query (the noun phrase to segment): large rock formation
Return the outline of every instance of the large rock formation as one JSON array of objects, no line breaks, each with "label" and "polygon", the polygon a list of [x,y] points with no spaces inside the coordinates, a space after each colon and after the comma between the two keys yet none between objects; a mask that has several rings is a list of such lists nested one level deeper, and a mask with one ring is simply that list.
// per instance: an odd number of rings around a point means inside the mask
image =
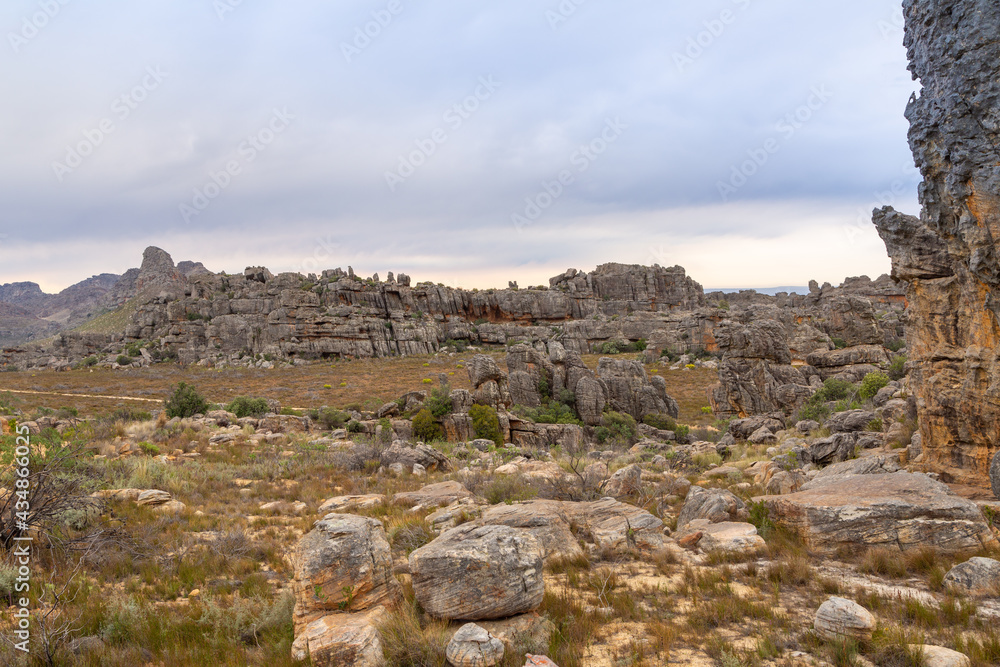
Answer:
[{"label": "large rock formation", "polygon": [[948,480],[985,485],[990,454],[1000,448],[1000,365],[997,358],[1000,347],[1000,266],[997,255],[1000,236],[1000,41],[1000,8],[994,0],[904,0],[905,39],[912,75],[921,82],[921,94],[910,99],[905,114],[910,123],[909,143],[923,180],[919,192],[922,209],[919,219],[887,208],[875,211],[874,221],[893,261],[893,278],[906,282],[909,305],[907,337],[911,365],[911,385],[916,395],[925,462]]}]

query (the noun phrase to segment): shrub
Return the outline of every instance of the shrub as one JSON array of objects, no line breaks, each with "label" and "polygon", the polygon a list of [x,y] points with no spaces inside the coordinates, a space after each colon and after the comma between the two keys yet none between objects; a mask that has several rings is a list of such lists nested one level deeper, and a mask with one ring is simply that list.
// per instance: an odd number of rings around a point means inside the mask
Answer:
[{"label": "shrub", "polygon": [[497,413],[495,409],[489,406],[481,405],[474,405],[469,411],[476,437],[493,440],[500,447],[503,443],[503,438],[500,432],[499,421]]},{"label": "shrub", "polygon": [[176,417],[184,418],[206,413],[209,408],[208,402],[195,388],[181,381],[175,388],[165,404],[166,415],[171,418]]},{"label": "shrub", "polygon": [[906,346],[905,340],[899,339],[890,342],[884,347],[895,353],[902,349]]},{"label": "shrub", "polygon": [[453,409],[450,393],[451,391],[449,385],[444,385],[432,390],[430,395],[424,403],[424,407],[430,410],[432,414],[436,419],[440,419],[451,413]]},{"label": "shrub", "polygon": [[324,429],[331,430],[341,428],[350,421],[350,415],[349,413],[325,406],[318,409],[314,409],[309,412],[309,417],[314,421],[322,425]]},{"label": "shrub", "polygon": [[836,378],[830,378],[823,382],[823,387],[816,392],[815,396],[819,396],[822,401],[834,401],[846,399],[854,393],[855,388],[853,384],[847,381]]},{"label": "shrub", "polygon": [[858,395],[862,401],[867,401],[872,399],[878,392],[881,389],[888,385],[890,378],[885,374],[881,372],[873,372],[867,374],[862,381],[860,387]]},{"label": "shrub", "polygon": [[647,415],[643,418],[643,423],[660,430],[668,430],[673,431],[677,426],[676,421],[671,417],[669,415],[656,413]]},{"label": "shrub", "polygon": [[835,337],[830,340],[834,344],[836,349],[843,349],[847,347],[847,343],[844,339]]},{"label": "shrub", "polygon": [[114,422],[120,421],[123,422],[137,422],[148,421],[152,419],[152,413],[133,407],[118,407],[107,416],[107,421]]},{"label": "shrub", "polygon": [[595,435],[600,443],[612,440],[624,444],[630,443],[636,438],[637,428],[637,424],[634,418],[628,414],[610,411],[604,414],[602,422],[602,426],[595,431]]},{"label": "shrub", "polygon": [[362,430],[362,426],[360,422],[352,419],[347,423],[346,430],[350,433],[360,433]]},{"label": "shrub", "polygon": [[908,359],[906,355],[897,355],[892,360],[888,370],[888,376],[893,380],[901,380],[905,375],[905,365]]},{"label": "shrub", "polygon": [[132,363],[132,359],[125,355],[119,355],[116,360],[116,363],[121,366],[127,366]]},{"label": "shrub", "polygon": [[160,451],[157,445],[147,442],[139,442],[138,445],[139,449],[145,454],[149,456],[155,456],[159,455]]},{"label": "shrub", "polygon": [[88,356],[80,362],[81,366],[86,367],[92,367],[96,365],[99,361],[98,356]]},{"label": "shrub", "polygon": [[556,401],[551,401],[538,408],[529,408],[522,406],[514,406],[513,411],[519,416],[528,419],[536,423],[557,424],[574,424],[582,426],[583,422],[578,419],[574,410],[569,405]]},{"label": "shrub", "polygon": [[239,418],[250,417],[261,417],[269,411],[269,407],[266,399],[262,398],[254,398],[243,396],[239,396],[226,406],[226,410],[234,414]]},{"label": "shrub", "polygon": [[443,437],[443,433],[441,427],[438,423],[433,414],[429,409],[423,408],[413,417],[413,431],[415,436],[420,440],[427,442],[439,439]]}]

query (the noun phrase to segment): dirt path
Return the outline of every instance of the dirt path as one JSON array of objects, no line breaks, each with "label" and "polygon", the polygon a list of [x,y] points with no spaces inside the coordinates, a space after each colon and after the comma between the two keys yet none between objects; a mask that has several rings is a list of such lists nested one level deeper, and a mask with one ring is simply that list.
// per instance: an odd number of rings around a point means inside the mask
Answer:
[{"label": "dirt path", "polygon": [[90,398],[114,400],[141,401],[148,402],[163,403],[162,399],[140,398],[120,396],[73,393],[66,393],[5,389],[4,388],[3,393],[34,395],[43,395],[67,397],[82,398]]}]

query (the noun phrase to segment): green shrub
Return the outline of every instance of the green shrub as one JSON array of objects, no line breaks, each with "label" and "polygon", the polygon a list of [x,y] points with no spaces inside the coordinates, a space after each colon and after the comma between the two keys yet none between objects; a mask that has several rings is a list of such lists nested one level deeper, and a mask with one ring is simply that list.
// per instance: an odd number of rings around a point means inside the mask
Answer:
[{"label": "green shrub", "polygon": [[209,409],[209,402],[193,387],[181,381],[174,389],[171,395],[166,401],[165,406],[167,416],[171,418],[176,417],[184,418],[206,413]]},{"label": "green shrub", "polygon": [[604,414],[602,421],[602,426],[595,431],[595,435],[600,443],[610,440],[623,444],[629,444],[635,440],[637,432],[637,424],[634,418],[628,414],[611,411]]},{"label": "green shrub", "polygon": [[513,410],[516,415],[539,424],[573,424],[582,426],[584,424],[578,419],[574,409],[563,403],[555,401],[551,401],[540,407],[536,408],[529,408],[522,406],[514,406]]},{"label": "green shrub", "polygon": [[80,362],[80,365],[84,367],[92,367],[96,365],[99,361],[98,356],[88,356]]},{"label": "green shrub", "polygon": [[502,503],[511,504],[519,501],[530,500],[538,496],[538,489],[530,483],[530,481],[518,475],[497,475],[489,482],[481,492],[489,504],[494,505]]},{"label": "green shrub", "polygon": [[832,337],[831,341],[835,346],[836,349],[843,349],[847,347],[847,343],[844,339],[840,338]]},{"label": "green shrub", "polygon": [[660,430],[668,430],[672,431],[677,427],[677,423],[673,418],[665,414],[658,413],[646,415],[643,419],[643,423]]},{"label": "green shrub", "polygon": [[308,416],[314,421],[322,425],[323,429],[330,430],[341,428],[350,421],[350,415],[349,413],[325,406],[318,409],[314,409],[310,411]]},{"label": "green shrub", "polygon": [[453,411],[452,401],[450,395],[451,391],[449,385],[445,385],[434,389],[424,403],[424,407],[429,410],[436,419],[442,419]]},{"label": "green shrub", "polygon": [[907,346],[905,340],[898,339],[889,343],[884,347],[895,353]]},{"label": "green shrub", "polygon": [[245,396],[239,396],[226,406],[226,410],[237,416],[237,418],[252,417],[260,417],[269,412],[269,408],[267,400],[263,398],[253,398]]},{"label": "green shrub", "polygon": [[606,341],[597,345],[595,349],[598,354],[603,354],[614,355],[622,353],[635,352],[643,352],[647,347],[647,343],[646,339],[640,339],[634,342],[614,341]]},{"label": "green shrub", "polygon": [[815,396],[819,396],[821,401],[834,401],[846,399],[852,395],[855,390],[855,386],[848,381],[836,378],[830,378],[823,382],[823,387],[816,392]]},{"label": "green shrub", "polygon": [[360,433],[362,430],[362,426],[360,422],[352,419],[348,422],[346,426],[346,430],[350,433]]},{"label": "green shrub", "polygon": [[503,443],[503,438],[500,432],[499,421],[497,413],[495,409],[489,406],[481,405],[474,405],[469,411],[476,437],[492,440],[500,447]]},{"label": "green shrub", "polygon": [[121,366],[127,366],[132,363],[132,359],[125,355],[119,355],[116,360],[116,363]]},{"label": "green shrub", "polygon": [[413,417],[413,431],[416,438],[425,442],[437,440],[443,438],[443,431],[431,411],[427,408],[423,408]]},{"label": "green shrub", "polygon": [[888,370],[888,376],[893,380],[901,380],[905,375],[905,365],[908,359],[906,355],[896,355],[892,360]]},{"label": "green shrub", "polygon": [[156,456],[160,454],[160,451],[158,446],[152,443],[146,442],[140,442],[137,447],[145,454],[149,456]]},{"label": "green shrub", "polygon": [[118,407],[107,416],[107,420],[111,422],[137,422],[148,421],[152,419],[152,413],[133,407]]},{"label": "green shrub", "polygon": [[867,374],[862,381],[858,392],[859,398],[863,401],[871,400],[877,394],[879,390],[887,386],[891,379],[885,374],[881,372],[873,372]]}]

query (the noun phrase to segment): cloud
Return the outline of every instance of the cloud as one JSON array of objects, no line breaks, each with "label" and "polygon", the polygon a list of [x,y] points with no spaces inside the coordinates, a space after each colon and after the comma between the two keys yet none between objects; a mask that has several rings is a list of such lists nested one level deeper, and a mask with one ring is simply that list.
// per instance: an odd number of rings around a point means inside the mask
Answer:
[{"label": "cloud", "polygon": [[[0,193],[6,205],[0,213],[0,282],[35,278],[54,290],[94,273],[134,266],[148,243],[219,269],[251,264],[300,268],[314,253],[318,238],[335,237],[343,260],[384,272],[394,265],[428,279],[541,281],[559,269],[617,260],[647,262],[642,244],[686,248],[679,262],[705,284],[751,285],[772,274],[783,283],[803,283],[817,262],[787,261],[764,268],[743,262],[700,262],[725,248],[754,247],[823,248],[827,276],[885,269],[885,249],[827,244],[829,230],[858,225],[858,211],[883,203],[885,191],[914,211],[916,186],[901,112],[912,89],[892,2],[849,1],[832,10],[788,1],[722,0],[679,7],[647,0],[621,4],[584,2],[563,18],[559,2],[454,0],[426,5],[383,1],[278,5],[240,3],[219,17],[210,2],[192,4],[161,1],[81,7],[71,3],[18,52],[0,52],[0,71],[18,93],[0,109]],[[511,220],[566,170],[574,177],[542,215],[518,233]],[[0,11],[0,28],[16,32],[38,3],[13,1]],[[626,128],[582,169],[579,157],[615,119]],[[277,108],[295,118],[249,159],[252,140],[266,131]],[[719,188],[763,149],[768,157],[724,201]],[[193,217],[180,210],[221,180],[227,184]],[[400,171],[401,159],[414,171],[390,190],[385,174]],[[71,151],[88,152],[70,172],[56,173]],[[151,68],[164,73],[161,83],[142,91]],[[810,108],[818,87],[831,93]],[[95,141],[104,120],[114,128]],[[220,177],[235,160],[239,173]],[[484,96],[483,80],[498,84]]]}]

